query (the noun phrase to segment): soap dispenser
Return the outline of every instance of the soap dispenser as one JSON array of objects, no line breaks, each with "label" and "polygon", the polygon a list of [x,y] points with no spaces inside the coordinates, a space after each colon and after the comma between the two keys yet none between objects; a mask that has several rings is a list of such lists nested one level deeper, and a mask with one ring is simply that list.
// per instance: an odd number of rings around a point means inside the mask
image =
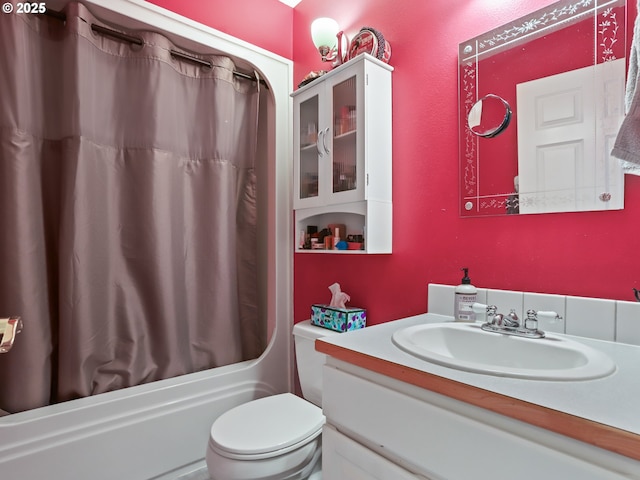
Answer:
[{"label": "soap dispenser", "polygon": [[455,293],[454,316],[456,322],[475,322],[475,313],[472,308],[472,305],[476,302],[477,296],[477,290],[475,286],[471,284],[471,280],[468,275],[468,268],[463,268],[460,270],[464,271],[464,276],[461,281],[461,284],[455,288]]}]

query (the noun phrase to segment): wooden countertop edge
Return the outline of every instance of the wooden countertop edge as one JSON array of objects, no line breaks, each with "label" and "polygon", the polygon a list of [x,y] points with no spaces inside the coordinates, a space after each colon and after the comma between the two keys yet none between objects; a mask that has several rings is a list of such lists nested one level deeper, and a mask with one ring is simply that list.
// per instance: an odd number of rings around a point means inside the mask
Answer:
[{"label": "wooden countertop edge", "polygon": [[640,461],[640,435],[531,403],[520,400],[398,364],[318,340],[315,344],[316,350],[340,360],[407,383],[507,416],[586,443],[607,450],[635,459]]}]

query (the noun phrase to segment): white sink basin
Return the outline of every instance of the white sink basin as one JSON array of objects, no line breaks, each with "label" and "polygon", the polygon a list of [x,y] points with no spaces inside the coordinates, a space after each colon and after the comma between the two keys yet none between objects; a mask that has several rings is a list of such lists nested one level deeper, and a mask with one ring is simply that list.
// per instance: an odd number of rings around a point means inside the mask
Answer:
[{"label": "white sink basin", "polygon": [[430,362],[461,370],[498,376],[543,380],[584,380],[604,377],[614,372],[616,368],[612,360],[602,352],[565,337],[553,335],[540,339],[530,339],[483,331],[478,324],[448,323],[415,325],[397,331],[392,335],[393,343],[401,349],[417,357]]}]

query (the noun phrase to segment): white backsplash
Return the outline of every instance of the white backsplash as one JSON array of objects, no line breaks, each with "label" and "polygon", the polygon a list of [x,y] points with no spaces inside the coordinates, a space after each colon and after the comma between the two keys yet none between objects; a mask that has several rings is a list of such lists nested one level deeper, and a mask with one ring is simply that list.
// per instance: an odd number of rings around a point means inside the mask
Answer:
[{"label": "white backsplash", "polygon": [[[640,303],[593,298],[491,289],[478,288],[477,302],[496,305],[500,313],[507,313],[513,308],[520,318],[524,318],[526,310],[554,311],[563,317],[563,321],[555,322],[540,319],[539,328],[544,331],[560,333],[637,345],[640,345]],[[428,312],[442,315],[453,316],[455,286],[439,284],[428,284]]]}]

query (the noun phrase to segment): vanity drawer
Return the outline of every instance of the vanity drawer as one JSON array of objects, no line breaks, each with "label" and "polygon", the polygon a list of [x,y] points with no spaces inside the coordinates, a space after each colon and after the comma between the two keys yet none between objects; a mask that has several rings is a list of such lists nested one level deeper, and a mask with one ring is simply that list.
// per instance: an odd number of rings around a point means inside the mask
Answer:
[{"label": "vanity drawer", "polygon": [[323,465],[322,469],[324,478],[335,480],[429,480],[424,477],[413,474],[363,446],[339,432],[333,427],[325,424],[322,435]]}]

